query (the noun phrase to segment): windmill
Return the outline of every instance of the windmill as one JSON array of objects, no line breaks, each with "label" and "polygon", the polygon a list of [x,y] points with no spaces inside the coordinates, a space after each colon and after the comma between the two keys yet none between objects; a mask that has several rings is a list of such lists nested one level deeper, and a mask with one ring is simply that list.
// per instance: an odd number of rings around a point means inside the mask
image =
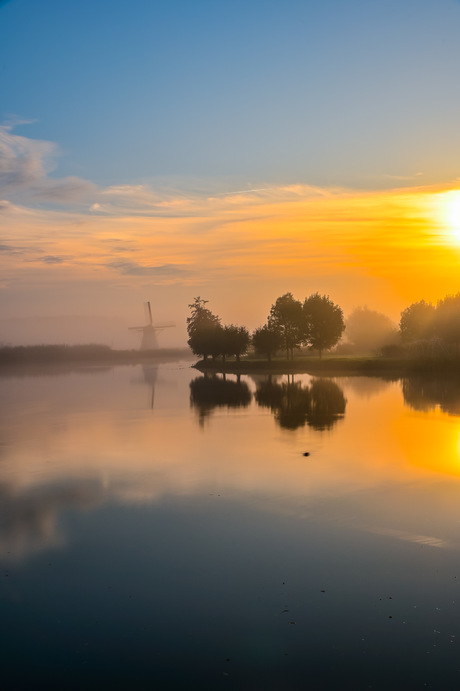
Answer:
[{"label": "windmill", "polygon": [[140,348],[142,350],[152,350],[158,348],[158,344],[156,334],[166,328],[175,327],[175,322],[166,322],[157,324],[153,324],[150,302],[149,300],[144,306],[148,323],[144,326],[129,327],[129,330],[140,332],[142,334]]}]

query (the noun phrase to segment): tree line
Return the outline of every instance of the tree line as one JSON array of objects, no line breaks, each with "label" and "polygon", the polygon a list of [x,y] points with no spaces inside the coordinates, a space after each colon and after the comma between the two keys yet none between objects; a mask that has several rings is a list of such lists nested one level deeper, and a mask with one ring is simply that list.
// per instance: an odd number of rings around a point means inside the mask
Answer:
[{"label": "tree line", "polygon": [[343,313],[339,306],[333,303],[328,296],[315,293],[306,298],[303,303],[293,297],[292,293],[287,293],[277,299],[270,309],[266,324],[258,328],[250,335],[248,330],[243,326],[229,325],[222,325],[220,318],[207,307],[207,301],[197,296],[189,307],[192,313],[187,319],[188,343],[193,353],[206,359],[220,357],[224,362],[227,356],[233,356],[239,361],[241,355],[245,354],[251,344],[256,353],[266,356],[269,361],[276,352],[284,349],[287,359],[293,359],[294,350],[304,346],[318,351],[319,355],[337,344],[345,328]]},{"label": "tree line", "polygon": [[326,295],[315,293],[301,301],[295,299],[291,293],[287,293],[278,298],[271,308],[265,324],[255,329],[251,335],[245,326],[223,325],[220,318],[207,307],[207,301],[198,296],[190,306],[191,314],[187,321],[188,343],[194,354],[205,359],[234,357],[238,360],[252,347],[256,353],[270,360],[277,352],[284,351],[287,359],[293,359],[295,350],[303,347],[317,351],[319,355],[337,345],[346,329],[347,342],[341,341],[339,347],[345,355],[350,350],[356,353],[377,352],[389,355],[429,355],[458,354],[460,350],[460,292],[455,295],[448,295],[434,304],[422,300],[411,304],[401,312],[400,321],[397,326],[385,315],[365,307],[357,307],[345,322],[341,308]]},{"label": "tree line", "polygon": [[448,344],[460,345],[460,292],[455,295],[449,295],[439,301],[434,305],[423,300],[413,303],[401,313],[400,328],[401,338],[405,342],[436,339]]}]

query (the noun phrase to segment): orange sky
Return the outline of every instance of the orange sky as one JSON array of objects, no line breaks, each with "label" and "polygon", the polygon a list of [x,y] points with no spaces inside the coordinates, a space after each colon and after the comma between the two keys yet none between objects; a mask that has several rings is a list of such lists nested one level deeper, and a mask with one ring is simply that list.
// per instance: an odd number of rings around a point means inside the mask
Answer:
[{"label": "orange sky", "polygon": [[[219,195],[215,197],[160,195],[147,186],[109,188],[98,193],[100,201],[85,211],[39,210],[6,203],[2,215],[7,227],[1,259],[1,283],[5,298],[2,317],[75,313],[91,315],[129,316],[143,300],[152,299],[157,317],[185,321],[188,304],[197,293],[211,301],[210,307],[226,321],[238,322],[253,328],[264,321],[272,303],[283,292],[292,291],[299,300],[316,290],[328,294],[348,313],[356,306],[364,304],[387,313],[397,322],[401,310],[413,301],[424,298],[433,301],[458,290],[459,238],[455,235],[452,218],[447,213],[450,187],[418,187],[377,192],[314,188],[298,185]],[[179,328],[171,338],[185,338],[184,330]]]}]

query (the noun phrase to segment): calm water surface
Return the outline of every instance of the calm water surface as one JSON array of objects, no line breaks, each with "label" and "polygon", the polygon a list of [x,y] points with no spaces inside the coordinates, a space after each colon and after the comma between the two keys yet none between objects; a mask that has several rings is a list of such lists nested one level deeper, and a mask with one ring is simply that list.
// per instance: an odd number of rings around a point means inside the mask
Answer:
[{"label": "calm water surface", "polygon": [[374,378],[313,379],[308,376],[280,377],[205,378],[185,363],[157,367],[122,367],[1,375],[0,464],[1,688],[112,689],[454,689],[460,687],[460,389],[452,381],[413,379],[389,382]]}]

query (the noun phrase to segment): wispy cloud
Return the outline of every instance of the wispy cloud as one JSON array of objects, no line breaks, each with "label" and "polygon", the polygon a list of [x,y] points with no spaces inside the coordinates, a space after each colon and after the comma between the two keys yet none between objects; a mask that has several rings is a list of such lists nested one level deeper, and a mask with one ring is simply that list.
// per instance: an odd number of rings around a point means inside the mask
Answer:
[{"label": "wispy cloud", "polygon": [[[176,186],[169,180],[138,184],[122,184],[99,188],[77,178],[53,179],[49,175],[57,150],[50,142],[34,142],[15,135],[9,126],[1,127],[3,159],[0,180],[3,190],[0,208],[9,226],[8,236],[2,237],[3,277],[13,285],[19,281],[71,281],[112,285],[123,276],[123,285],[217,285],[223,280],[276,281],[291,286],[293,281],[337,291],[351,302],[353,289],[350,277],[362,279],[362,285],[373,283],[377,292],[394,282],[403,297],[393,299],[410,301],[418,286],[432,276],[432,284],[446,294],[458,273],[458,256],[438,238],[437,220],[429,210],[428,198],[439,193],[441,187],[408,186],[395,190],[365,191],[297,184],[233,186],[226,180]],[[64,203],[60,210],[39,208],[38,199]],[[85,196],[83,205],[72,205],[81,193]]]},{"label": "wispy cloud", "polygon": [[385,178],[397,181],[412,181],[424,175],[423,174],[422,172],[417,172],[417,173],[410,175],[385,174],[384,175]]},{"label": "wispy cloud", "polygon": [[307,185],[290,185],[278,186],[270,185],[250,186],[246,189],[237,188],[233,191],[228,181],[202,180],[193,185],[190,181],[157,180],[152,184],[118,184],[103,188],[77,177],[56,178],[52,176],[57,164],[59,149],[53,142],[28,138],[14,133],[14,124],[0,125],[0,191],[5,200],[0,203],[0,211],[9,210],[12,198],[32,208],[38,202],[64,205],[79,202],[85,203],[88,216],[139,216],[151,218],[182,218],[214,216],[221,211],[227,214],[240,207],[252,208],[265,205],[269,202],[320,199],[335,194],[338,190],[329,190]]},{"label": "wispy cloud", "polygon": [[29,196],[38,200],[47,201],[55,203],[69,203],[95,193],[96,187],[87,181],[74,177],[63,178],[55,180],[49,174],[55,169],[58,152],[58,147],[52,142],[27,138],[13,133],[13,125],[9,124],[0,125],[0,191],[6,196],[20,197]]},{"label": "wispy cloud", "polygon": [[12,125],[2,125],[0,129],[0,185],[1,189],[9,191],[28,186],[35,185],[46,177],[50,169],[54,168],[52,161],[56,151],[56,147],[52,142],[29,139],[12,133]]},{"label": "wispy cloud", "polygon": [[40,257],[40,261],[46,264],[62,264],[65,260],[66,262],[66,257],[55,255],[47,255],[41,258]]},{"label": "wispy cloud", "polygon": [[187,270],[180,266],[169,264],[155,266],[147,265],[142,265],[134,262],[124,261],[115,261],[107,264],[107,266],[116,270],[125,275],[138,276],[167,277],[180,277],[187,273]]},{"label": "wispy cloud", "polygon": [[34,251],[34,249],[28,246],[17,246],[9,244],[0,244],[0,253],[9,254],[13,255],[26,254],[31,251]]}]

